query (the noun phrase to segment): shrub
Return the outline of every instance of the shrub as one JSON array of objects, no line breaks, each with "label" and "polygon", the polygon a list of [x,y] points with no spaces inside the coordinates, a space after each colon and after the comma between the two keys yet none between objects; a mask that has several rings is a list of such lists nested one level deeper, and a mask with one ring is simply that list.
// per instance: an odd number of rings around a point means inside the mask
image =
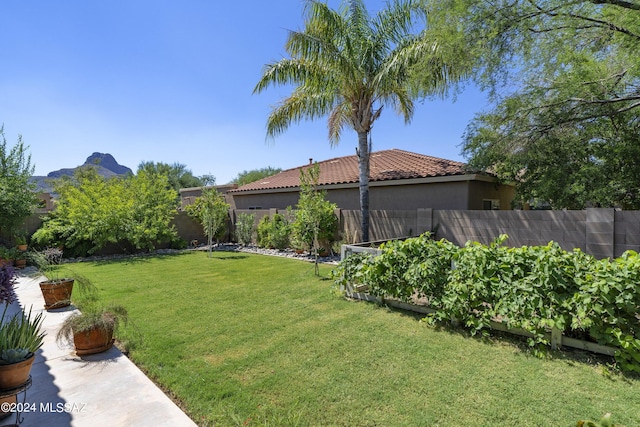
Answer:
[{"label": "shrub", "polygon": [[373,291],[378,294],[396,298],[407,301],[414,296],[421,297],[427,297],[431,306],[435,308],[441,306],[440,300],[444,294],[453,257],[459,248],[446,240],[432,241],[430,234],[426,233],[419,237],[398,241],[386,242],[380,246],[382,253],[369,268],[366,278]]},{"label": "shrub", "polygon": [[239,243],[243,245],[249,245],[252,243],[254,230],[255,214],[240,213],[237,219],[236,226],[235,235]]},{"label": "shrub", "polygon": [[258,240],[258,246],[265,248],[284,249],[289,246],[290,228],[290,224],[287,218],[283,215],[279,213],[275,213],[272,217],[268,215],[264,216],[260,221],[257,228]]},{"label": "shrub", "polygon": [[139,250],[153,250],[157,244],[172,241],[177,234],[170,222],[176,214],[177,202],[175,190],[168,188],[167,176],[142,172],[135,176],[105,179],[89,168],[78,171],[72,179],[63,179],[56,182],[55,188],[59,196],[56,209],[45,218],[42,227],[33,234],[32,241],[40,247],[53,246],[64,246],[68,253],[78,257],[97,252],[108,244],[118,244],[124,252],[131,248]]},{"label": "shrub", "polygon": [[27,148],[20,137],[15,145],[9,149],[4,133],[4,128],[0,125],[0,236],[7,238],[12,234],[35,209],[39,202],[35,191],[37,186],[31,180],[34,168],[31,164],[31,158],[27,152]]}]

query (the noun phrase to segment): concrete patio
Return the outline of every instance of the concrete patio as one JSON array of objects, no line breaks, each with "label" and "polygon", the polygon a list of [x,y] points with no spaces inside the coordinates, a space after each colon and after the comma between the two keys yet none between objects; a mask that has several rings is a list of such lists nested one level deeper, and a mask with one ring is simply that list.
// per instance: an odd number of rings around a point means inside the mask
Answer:
[{"label": "concrete patio", "polygon": [[[196,426],[194,422],[141,371],[115,347],[103,353],[79,358],[72,348],[60,348],[55,337],[61,323],[75,310],[73,306],[49,312],[44,310],[39,284],[42,277],[27,276],[23,271],[15,288],[19,301],[10,306],[8,314],[32,307],[33,314],[44,312],[43,327],[46,333],[43,348],[38,351],[31,371],[32,385],[26,392],[25,409],[21,426],[30,427],[49,427],[152,426]],[[0,425],[13,423],[17,418],[13,415],[0,421]],[[22,402],[23,394],[19,394],[18,401]]]}]

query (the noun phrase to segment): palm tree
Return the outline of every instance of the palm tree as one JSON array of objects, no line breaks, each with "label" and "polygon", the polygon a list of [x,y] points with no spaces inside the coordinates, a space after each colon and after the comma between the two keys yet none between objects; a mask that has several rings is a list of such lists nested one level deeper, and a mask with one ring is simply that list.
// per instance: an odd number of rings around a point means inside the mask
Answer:
[{"label": "palm tree", "polygon": [[[426,14],[419,0],[394,0],[374,16],[370,16],[362,0],[344,0],[338,12],[319,0],[307,0],[305,7],[306,18],[304,31],[290,31],[286,46],[290,57],[267,65],[253,93],[260,93],[271,85],[295,85],[295,90],[272,109],[267,122],[267,136],[274,137],[284,132],[291,123],[328,116],[329,140],[332,145],[338,144],[344,125],[356,130],[358,137],[357,151],[359,167],[361,222],[361,241],[369,241],[369,158],[371,147],[371,129],[385,105],[390,105],[409,122],[414,110],[413,100],[421,94],[443,92],[453,76],[451,67],[446,67],[438,57],[438,44],[414,32],[417,19],[426,23]],[[422,86],[416,89],[410,68],[418,62],[431,64],[429,89]]]}]

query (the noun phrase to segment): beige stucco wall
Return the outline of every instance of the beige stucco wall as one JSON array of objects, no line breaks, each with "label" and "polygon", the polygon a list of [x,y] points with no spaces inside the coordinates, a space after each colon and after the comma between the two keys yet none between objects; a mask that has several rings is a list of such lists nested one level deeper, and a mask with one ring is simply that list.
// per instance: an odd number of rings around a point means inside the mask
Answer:
[{"label": "beige stucco wall", "polygon": [[[500,209],[510,209],[514,191],[511,187],[498,185],[492,182],[476,181],[455,181],[453,182],[434,182],[405,185],[392,185],[388,182],[370,182],[370,210],[410,210],[422,208],[445,209],[483,209],[483,199],[495,199],[500,200]],[[289,206],[295,207],[298,201],[298,189],[285,190],[278,190],[265,194],[232,193],[237,209],[261,208],[266,209],[271,208],[284,209]],[[339,209],[352,210],[360,209],[359,190],[358,185],[327,187],[327,200],[338,205]]]}]

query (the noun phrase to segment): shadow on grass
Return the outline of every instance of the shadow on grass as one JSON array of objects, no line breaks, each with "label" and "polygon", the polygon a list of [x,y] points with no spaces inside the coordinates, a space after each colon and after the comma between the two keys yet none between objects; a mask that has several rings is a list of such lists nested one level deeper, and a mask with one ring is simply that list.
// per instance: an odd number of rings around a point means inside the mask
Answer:
[{"label": "shadow on grass", "polygon": [[[474,334],[462,325],[456,327],[449,322],[444,321],[431,324],[424,322],[424,326],[432,328],[436,331],[474,340],[490,346],[497,346],[510,345],[518,349],[525,357],[540,358],[561,361],[570,366],[585,365],[601,369],[603,376],[611,380],[622,380],[629,383],[640,380],[640,373],[619,370],[613,357],[566,346],[559,350],[553,350],[548,346],[542,344],[530,345],[527,337],[491,329],[483,329]],[[367,301],[355,301],[370,304],[378,309],[382,309],[422,323],[427,315],[387,305],[381,302]]]},{"label": "shadow on grass", "polygon": [[69,264],[74,264],[75,262],[82,263],[90,263],[92,262],[110,265],[113,264],[124,264],[128,265],[137,264],[142,264],[147,263],[154,259],[159,259],[174,258],[192,255],[192,252],[187,251],[171,253],[145,253],[126,255],[122,255],[112,258],[94,258],[96,259],[88,258],[73,262],[62,264],[62,266]]},{"label": "shadow on grass", "polygon": [[215,257],[211,257],[213,258],[221,260],[237,260],[250,258],[246,255],[229,255],[231,256]]}]

